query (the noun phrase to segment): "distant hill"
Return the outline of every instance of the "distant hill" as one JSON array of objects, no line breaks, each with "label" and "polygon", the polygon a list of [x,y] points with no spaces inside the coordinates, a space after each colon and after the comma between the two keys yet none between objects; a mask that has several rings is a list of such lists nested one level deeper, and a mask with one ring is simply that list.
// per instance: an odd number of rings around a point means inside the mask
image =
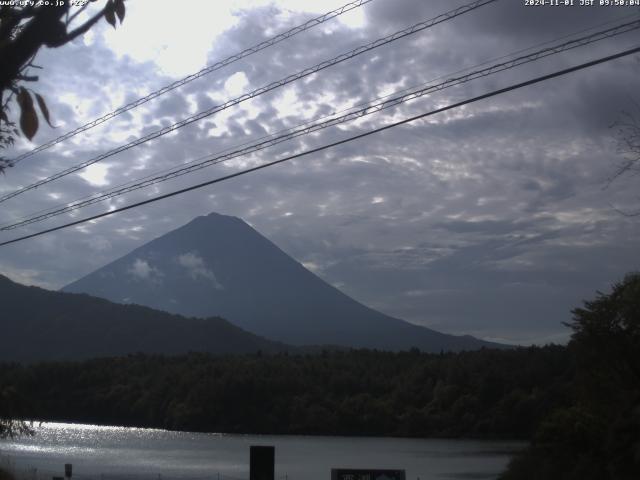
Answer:
[{"label": "distant hill", "polygon": [[240,219],[213,213],[193,221],[146,244],[117,260],[65,287],[62,291],[85,293],[122,303],[135,303],[166,311],[194,317],[220,316],[245,329],[262,336],[294,345],[327,344],[350,347],[396,350],[416,347],[428,352],[468,350],[499,346],[468,336],[447,335],[382,314],[359,303],[317,277]]},{"label": "distant hill", "polygon": [[245,331],[220,318],[187,318],[141,306],[116,304],[106,300],[85,295],[56,292],[17,284],[0,274],[0,336],[2,343],[0,350],[0,361],[25,361],[78,359],[122,355],[141,352],[150,353],[177,354],[191,352],[208,352],[216,354],[266,352],[281,351],[287,349],[284,345],[272,342]]}]

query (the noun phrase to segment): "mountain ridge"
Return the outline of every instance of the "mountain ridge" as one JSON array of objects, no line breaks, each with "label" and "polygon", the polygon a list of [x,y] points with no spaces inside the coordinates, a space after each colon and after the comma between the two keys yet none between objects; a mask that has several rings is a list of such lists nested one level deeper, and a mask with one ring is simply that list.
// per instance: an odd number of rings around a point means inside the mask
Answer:
[{"label": "mountain ridge", "polygon": [[15,361],[24,362],[58,360],[74,360],[142,353],[171,355],[192,352],[206,352],[216,354],[251,353],[262,351],[266,353],[290,350],[288,346],[265,339],[245,331],[221,318],[188,318],[138,305],[122,305],[88,295],[52,291],[16,283],[0,274],[0,295],[3,313],[0,319],[3,347],[0,351],[0,361]]}]

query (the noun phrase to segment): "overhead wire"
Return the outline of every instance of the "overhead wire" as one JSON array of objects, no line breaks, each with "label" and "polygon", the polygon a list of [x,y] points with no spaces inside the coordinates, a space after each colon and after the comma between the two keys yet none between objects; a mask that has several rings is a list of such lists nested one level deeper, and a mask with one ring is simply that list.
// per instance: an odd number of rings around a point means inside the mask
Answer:
[{"label": "overhead wire", "polygon": [[353,49],[348,52],[337,56],[262,87],[186,118],[169,126],[162,128],[121,146],[33,183],[27,186],[0,196],[0,203],[4,202],[19,195],[78,171],[105,159],[162,136],[226,109],[291,83],[367,52],[467,13],[499,0],[477,0],[468,4],[456,8],[431,19],[412,25],[412,26]]},{"label": "overhead wire", "polygon": [[[282,129],[270,134],[264,135],[220,150],[215,154],[220,154],[252,143],[261,140],[274,137],[285,132],[308,125],[321,120],[371,104],[373,101],[385,99],[399,94],[412,91],[424,86],[429,85],[435,81],[470,71],[476,68],[526,52],[586,32],[632,17],[639,17],[638,12],[622,16],[543,42],[497,57],[494,57],[468,67],[432,78],[430,80],[382,95],[364,102],[359,103],[312,120],[300,123],[293,127]],[[142,177],[125,182],[106,190],[81,197],[73,201],[79,201],[94,197],[135,183],[141,180],[145,180],[154,176],[173,171],[175,167],[154,171]],[[184,163],[184,165],[195,163],[211,157],[210,153]],[[62,206],[46,208],[29,214],[31,215],[47,212]],[[63,205],[68,205],[69,201]]]},{"label": "overhead wire", "polygon": [[640,52],[640,47],[635,47],[617,53],[548,74],[540,76],[477,96],[420,114],[328,144],[237,172],[194,185],[115,209],[37,232],[0,243],[0,247],[15,243],[56,231],[92,221],[155,202],[238,177],[305,156],[332,148],[352,141],[370,136],[405,124],[482,100],[555,78],[577,71],[630,55]]},{"label": "overhead wire", "polygon": [[640,17],[640,13],[631,13],[602,22],[586,28],[571,32],[571,33],[542,42],[498,57],[494,57],[468,67],[463,68],[459,70],[432,78],[428,82],[424,82],[407,87],[401,90],[390,93],[386,96],[391,96],[405,91],[409,91],[421,86],[453,75],[457,75],[488,64],[519,55],[532,50],[564,40],[571,37],[609,25],[634,17]]},{"label": "overhead wire", "polygon": [[244,50],[206,67],[197,72],[171,83],[140,98],[83,125],[12,159],[8,160],[10,164],[14,165],[27,158],[75,136],[137,107],[173,90],[249,56],[279,43],[296,35],[326,22],[343,14],[369,3],[374,0],[355,0],[336,9],[321,15]]},{"label": "overhead wire", "polygon": [[386,96],[371,102],[366,106],[343,115],[331,117],[324,121],[308,122],[292,129],[285,130],[286,134],[266,136],[253,143],[249,142],[217,152],[164,172],[150,175],[92,196],[85,197],[68,204],[32,214],[16,222],[0,226],[0,231],[6,231],[38,222],[159,183],[226,161],[253,153],[289,140],[382,111],[435,92],[520,66],[553,55],[620,35],[640,28],[640,19],[555,45],[478,70],[473,71],[463,76],[453,77],[434,85],[428,84],[408,92],[401,90],[402,94],[394,97]]}]

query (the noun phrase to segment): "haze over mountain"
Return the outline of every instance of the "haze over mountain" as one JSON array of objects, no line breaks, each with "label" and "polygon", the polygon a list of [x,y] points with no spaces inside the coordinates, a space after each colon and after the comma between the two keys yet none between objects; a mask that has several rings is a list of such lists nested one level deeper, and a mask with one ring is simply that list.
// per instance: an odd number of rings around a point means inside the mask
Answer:
[{"label": "haze over mountain", "polygon": [[220,316],[249,331],[268,338],[296,345],[315,345],[324,344],[397,350],[417,347],[425,351],[476,349],[485,346],[497,346],[468,336],[447,335],[388,316],[364,306],[317,277],[240,219],[213,213],[201,217],[138,248],[132,252],[63,288],[65,292],[86,293],[116,302],[141,304],[157,309],[192,317]]},{"label": "haze over mountain", "polygon": [[248,333],[220,318],[187,318],[137,305],[121,305],[90,296],[58,292],[20,285],[0,275],[0,296],[1,302],[0,329],[2,341],[0,352],[0,361],[25,361],[70,360],[141,353],[179,354],[190,352],[207,352],[217,354],[267,352],[283,351],[289,348]]}]

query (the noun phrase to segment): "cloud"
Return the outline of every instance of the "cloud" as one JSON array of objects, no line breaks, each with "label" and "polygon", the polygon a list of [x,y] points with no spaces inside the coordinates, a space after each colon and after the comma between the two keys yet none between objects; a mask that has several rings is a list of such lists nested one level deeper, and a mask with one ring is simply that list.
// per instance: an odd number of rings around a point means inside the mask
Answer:
[{"label": "cloud", "polygon": [[214,273],[211,269],[207,267],[203,258],[196,252],[190,252],[179,255],[176,259],[177,263],[186,269],[191,279],[196,280],[202,278],[211,281],[215,288],[219,290],[223,290],[224,286],[218,282]]},{"label": "cloud", "polygon": [[86,180],[91,186],[100,187],[104,187],[109,185],[108,176],[109,165],[105,164],[95,164],[88,167],[81,172],[79,176]]},{"label": "cloud", "polygon": [[135,280],[142,281],[147,281],[153,284],[157,284],[161,282],[164,275],[158,268],[151,266],[147,260],[137,258],[127,271]]}]

